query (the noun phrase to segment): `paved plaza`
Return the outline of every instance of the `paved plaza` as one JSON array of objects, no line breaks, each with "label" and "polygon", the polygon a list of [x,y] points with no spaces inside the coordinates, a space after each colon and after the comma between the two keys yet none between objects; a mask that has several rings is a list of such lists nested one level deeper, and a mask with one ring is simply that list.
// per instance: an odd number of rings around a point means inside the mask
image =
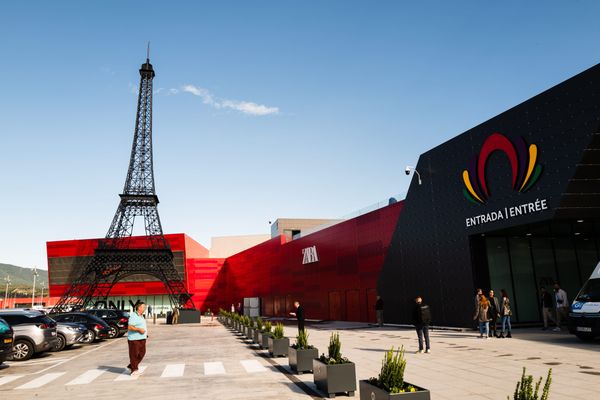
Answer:
[{"label": "paved plaza", "polygon": [[[170,326],[161,323],[149,326],[148,353],[142,364],[144,371],[139,377],[131,377],[124,373],[127,362],[126,337],[44,356],[19,363],[10,362],[0,368],[0,397],[14,399],[73,399],[110,396],[124,396],[126,392],[147,399],[292,399],[323,398],[312,383],[312,374],[295,375],[290,372],[286,358],[268,359],[265,351],[259,350],[215,321],[204,320],[202,324]],[[511,394],[524,366],[536,377],[546,374],[548,368],[553,368],[553,379],[550,399],[596,399],[600,390],[600,342],[584,343],[565,333],[543,332],[538,329],[515,330],[513,339],[478,340],[477,333],[435,330],[431,333],[433,353],[416,355],[416,336],[412,330],[394,327],[374,328],[364,324],[340,323],[323,323],[309,326],[309,341],[324,353],[331,331],[339,331],[342,342],[342,354],[356,363],[358,380],[378,374],[384,350],[403,344],[407,351],[406,381],[431,389],[433,399],[504,399]],[[295,326],[287,325],[286,336],[295,337]]]}]

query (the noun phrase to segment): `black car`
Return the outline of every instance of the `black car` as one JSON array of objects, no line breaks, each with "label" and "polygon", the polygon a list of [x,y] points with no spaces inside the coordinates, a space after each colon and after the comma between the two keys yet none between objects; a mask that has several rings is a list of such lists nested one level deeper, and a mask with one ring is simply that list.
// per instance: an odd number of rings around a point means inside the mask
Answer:
[{"label": "black car", "polygon": [[109,338],[122,337],[128,330],[128,326],[129,312],[123,310],[111,309],[89,309],[84,311],[99,318],[100,318],[106,322],[110,327]]},{"label": "black car", "polygon": [[13,352],[14,333],[11,327],[4,319],[0,318],[0,364],[1,364],[12,356]]},{"label": "black car", "polygon": [[100,318],[84,312],[70,312],[68,313],[51,314],[51,318],[58,322],[65,322],[83,324],[88,330],[87,332],[81,340],[82,343],[89,344],[95,341],[107,338],[110,330],[110,326]]}]

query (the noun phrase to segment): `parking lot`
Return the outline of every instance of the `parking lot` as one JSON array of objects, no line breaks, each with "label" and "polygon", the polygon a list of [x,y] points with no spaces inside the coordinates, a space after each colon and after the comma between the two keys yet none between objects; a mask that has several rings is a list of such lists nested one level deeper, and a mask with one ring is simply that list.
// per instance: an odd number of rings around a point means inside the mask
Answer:
[{"label": "parking lot", "polygon": [[[179,398],[200,399],[292,399],[321,398],[312,382],[312,374],[292,375],[287,367],[287,358],[269,359],[264,350],[258,350],[218,323],[204,320],[202,324],[172,326],[163,324],[149,325],[148,353],[142,364],[144,371],[140,376],[131,377],[124,371],[128,361],[126,337],[43,355],[24,362],[8,362],[0,368],[0,397],[13,399],[31,399],[80,398],[133,395],[149,399]],[[325,352],[331,331],[339,331],[342,342],[342,353],[356,363],[358,380],[378,374],[384,349],[403,344],[407,350],[406,381],[431,389],[433,399],[504,399],[511,394],[524,366],[537,378],[553,367],[553,381],[550,399],[596,399],[600,390],[600,342],[584,343],[565,333],[542,332],[537,329],[515,330],[513,339],[480,340],[471,332],[436,331],[432,333],[432,354],[414,354],[416,340],[413,330],[387,327],[374,329],[363,324],[333,323],[309,326],[309,341]],[[295,326],[286,326],[286,336],[295,336]]]}]

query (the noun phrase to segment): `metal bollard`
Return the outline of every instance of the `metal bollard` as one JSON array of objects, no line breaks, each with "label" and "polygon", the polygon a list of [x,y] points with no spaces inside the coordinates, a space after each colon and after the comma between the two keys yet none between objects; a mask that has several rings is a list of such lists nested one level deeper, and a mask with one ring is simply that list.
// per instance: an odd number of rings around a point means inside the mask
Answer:
[{"label": "metal bollard", "polygon": [[156,325],[156,315],[154,312],[153,317],[153,324]]}]

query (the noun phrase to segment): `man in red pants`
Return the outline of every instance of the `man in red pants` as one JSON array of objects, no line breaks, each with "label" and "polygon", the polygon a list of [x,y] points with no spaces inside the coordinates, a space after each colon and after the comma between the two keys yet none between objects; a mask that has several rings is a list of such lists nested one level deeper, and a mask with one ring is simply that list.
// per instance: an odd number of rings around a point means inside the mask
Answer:
[{"label": "man in red pants", "polygon": [[128,323],[128,341],[130,364],[126,367],[130,370],[130,375],[134,376],[141,374],[138,370],[139,364],[145,355],[146,351],[147,328],[146,321],[143,316],[145,311],[145,302],[138,302],[134,308],[134,312],[130,315]]}]

